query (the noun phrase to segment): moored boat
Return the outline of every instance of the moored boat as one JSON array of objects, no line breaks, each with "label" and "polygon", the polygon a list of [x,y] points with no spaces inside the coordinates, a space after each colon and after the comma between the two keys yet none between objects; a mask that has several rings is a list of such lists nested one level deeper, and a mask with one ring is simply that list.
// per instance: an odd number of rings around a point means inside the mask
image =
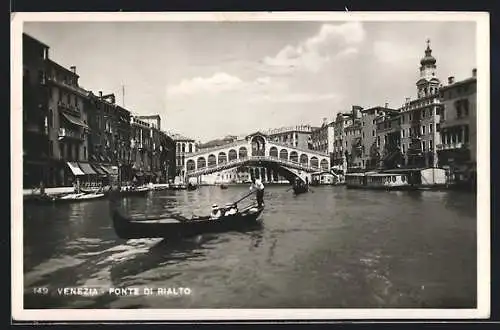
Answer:
[{"label": "moored boat", "polygon": [[101,193],[70,193],[72,194],[68,194],[58,197],[52,197],[52,201],[55,202],[69,202],[88,201],[93,200],[100,199],[105,197],[105,194]]},{"label": "moored boat", "polygon": [[147,238],[167,238],[190,237],[202,234],[213,233],[218,233],[230,231],[235,231],[252,228],[261,224],[259,218],[264,208],[263,206],[259,208],[252,205],[231,215],[223,216],[217,219],[212,219],[208,216],[186,218],[175,215],[162,217],[136,219],[124,214],[117,208],[111,208],[111,213],[114,229],[118,237],[124,239]]},{"label": "moored boat", "polygon": [[119,195],[124,196],[145,196],[151,190],[147,187],[135,187],[127,186],[123,186],[120,188]]},{"label": "moored boat", "polygon": [[197,185],[190,183],[188,183],[187,187],[187,191],[188,190],[192,191],[197,189]]},{"label": "moored boat", "polygon": [[228,189],[228,186],[225,184],[220,184],[220,188],[223,189]]},{"label": "moored boat", "polygon": [[390,190],[430,190],[447,188],[445,172],[443,169],[435,168],[427,168],[425,169],[400,169],[388,170],[380,172],[350,173],[346,174],[345,180],[347,188],[369,189]]}]

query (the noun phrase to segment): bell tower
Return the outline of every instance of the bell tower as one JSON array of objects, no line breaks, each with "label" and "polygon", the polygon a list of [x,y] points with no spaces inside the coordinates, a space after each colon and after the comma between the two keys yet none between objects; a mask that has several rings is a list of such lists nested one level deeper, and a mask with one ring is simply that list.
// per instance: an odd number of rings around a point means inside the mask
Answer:
[{"label": "bell tower", "polygon": [[437,93],[439,88],[440,81],[436,76],[436,59],[432,55],[432,50],[430,47],[430,39],[426,39],[427,47],[425,51],[425,56],[421,59],[420,64],[420,75],[419,79],[416,84],[417,88],[417,94],[418,98],[429,96]]}]

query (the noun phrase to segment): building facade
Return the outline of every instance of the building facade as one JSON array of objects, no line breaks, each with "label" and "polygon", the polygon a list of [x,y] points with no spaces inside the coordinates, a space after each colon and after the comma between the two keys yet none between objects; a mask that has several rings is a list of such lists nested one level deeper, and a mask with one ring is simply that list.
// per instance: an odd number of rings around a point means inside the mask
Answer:
[{"label": "building facade", "polygon": [[477,122],[476,113],[477,91],[477,84],[476,69],[472,69],[472,77],[456,82],[453,77],[449,77],[447,85],[441,88],[440,95],[443,108],[439,130],[441,134],[441,138],[437,145],[438,158],[439,166],[448,168],[457,175],[466,176],[475,173],[477,158],[476,152],[477,134],[476,130]]},{"label": "building facade", "polygon": [[302,149],[311,149],[312,145],[311,136],[312,132],[315,128],[308,125],[298,125],[291,127],[285,127],[274,129],[269,130],[265,133],[269,138],[270,140],[286,145]]},{"label": "building facade", "polygon": [[321,127],[314,129],[311,133],[311,148],[312,150],[324,152],[329,154],[331,163],[333,163],[334,155],[335,131],[335,122],[328,122],[327,118],[323,118],[323,122]]},{"label": "building facade", "polygon": [[361,139],[362,147],[361,166],[365,169],[375,169],[379,167],[381,158],[381,150],[377,138],[377,119],[384,116],[389,113],[400,113],[395,109],[388,108],[388,103],[383,107],[379,106],[361,110],[362,114],[361,123]]},{"label": "building facade", "polygon": [[23,107],[22,111],[23,123],[23,187],[28,188],[40,185],[40,181],[47,185],[50,158],[49,147],[48,120],[48,92],[46,76],[46,61],[49,55],[49,47],[28,35],[23,34]]},{"label": "building facade", "polygon": [[375,118],[376,132],[376,145],[380,156],[380,160],[378,164],[378,168],[389,169],[397,168],[404,166],[405,162],[402,150],[402,145],[401,114],[397,111],[384,111]]},{"label": "building facade", "polygon": [[420,62],[420,77],[416,84],[418,98],[411,101],[407,99],[404,105],[399,109],[401,113],[401,144],[402,152],[405,158],[405,165],[409,167],[437,167],[437,160],[436,145],[440,142],[439,130],[435,128],[439,127],[440,114],[442,107],[440,103],[439,92],[440,82],[436,75],[436,59],[432,56],[432,52],[428,39],[425,55]]},{"label": "building facade", "polygon": [[[74,66],[68,69],[53,61],[48,58],[46,76],[49,91],[48,104],[48,118],[49,152],[53,161],[48,174],[48,186],[67,186],[73,184],[80,175],[96,175],[96,172],[87,166],[88,160],[88,139],[89,127],[87,121],[87,114],[84,104],[88,92],[79,86],[78,81],[79,77]],[[84,163],[84,170],[78,168],[80,163]]]},{"label": "building facade", "polygon": [[346,149],[345,138],[345,128],[352,124],[352,113],[338,113],[335,120],[334,127],[334,144],[333,159],[332,163],[335,170],[340,171],[345,173],[347,169],[347,161],[345,153]]},{"label": "building facade", "polygon": [[185,164],[185,156],[191,153],[197,152],[198,149],[194,139],[177,134],[173,134],[171,137],[175,143],[175,157],[176,161],[175,164],[175,169],[176,177],[183,178],[185,175],[183,168]]}]

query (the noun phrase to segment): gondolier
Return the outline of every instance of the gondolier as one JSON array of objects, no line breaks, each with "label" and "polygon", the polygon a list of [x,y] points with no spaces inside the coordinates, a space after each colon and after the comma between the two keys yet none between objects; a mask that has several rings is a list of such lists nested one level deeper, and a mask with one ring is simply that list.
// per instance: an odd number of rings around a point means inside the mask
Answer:
[{"label": "gondolier", "polygon": [[252,176],[251,180],[252,182],[250,189],[252,191],[256,191],[256,197],[257,203],[259,208],[263,206],[264,204],[264,190],[265,188],[263,184],[260,179],[254,179],[256,178]]}]

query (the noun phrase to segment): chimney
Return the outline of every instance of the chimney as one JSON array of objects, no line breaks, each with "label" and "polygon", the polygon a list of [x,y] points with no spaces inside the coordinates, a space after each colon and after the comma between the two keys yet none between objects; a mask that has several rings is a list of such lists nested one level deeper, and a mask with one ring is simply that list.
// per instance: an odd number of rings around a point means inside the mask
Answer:
[{"label": "chimney", "polygon": [[410,102],[410,97],[406,97],[405,100],[405,104],[411,103]]},{"label": "chimney", "polygon": [[323,125],[326,125],[327,123],[327,119],[325,116],[323,119]]},{"label": "chimney", "polygon": [[450,76],[449,78],[448,76],[448,84],[453,84],[454,82],[454,78],[455,80],[454,76]]},{"label": "chimney", "polygon": [[71,66],[70,68],[74,75],[75,73],[76,75],[76,66]]},{"label": "chimney", "polygon": [[101,91],[99,91],[99,97],[102,98],[103,94],[103,92]]},{"label": "chimney", "polygon": [[476,78],[477,76],[477,70],[475,67],[472,71],[472,77]]},{"label": "chimney", "polygon": [[385,104],[385,108],[388,108],[389,104],[387,101]]}]

